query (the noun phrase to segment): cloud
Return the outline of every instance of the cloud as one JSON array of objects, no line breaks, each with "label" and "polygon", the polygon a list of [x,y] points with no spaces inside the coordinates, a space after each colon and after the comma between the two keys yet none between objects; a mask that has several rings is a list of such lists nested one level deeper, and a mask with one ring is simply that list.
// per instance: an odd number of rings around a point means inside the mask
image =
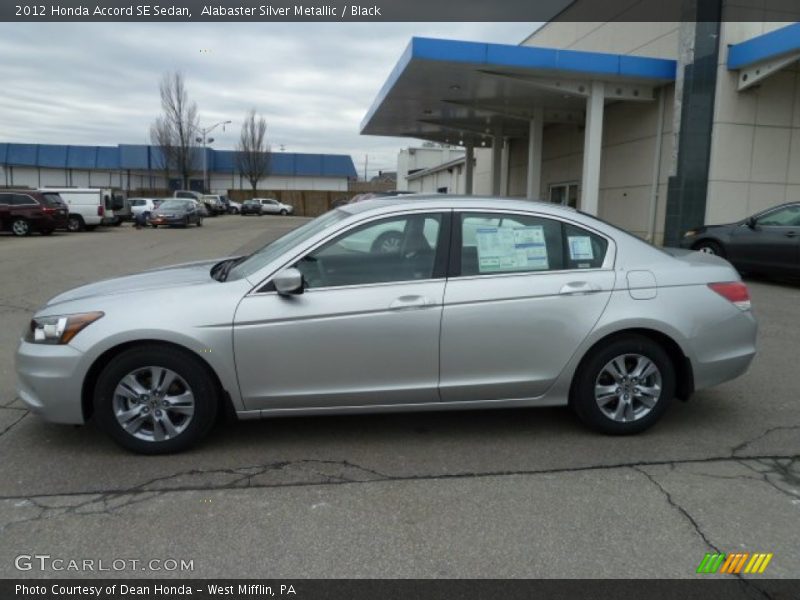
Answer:
[{"label": "cloud", "polygon": [[158,83],[163,73],[177,69],[184,73],[190,95],[197,102],[202,124],[231,119],[234,123],[224,131],[214,131],[215,148],[235,148],[240,121],[252,106],[267,118],[269,138],[275,151],[283,145],[287,151],[351,154],[361,173],[367,153],[371,172],[395,169],[397,151],[411,140],[358,135],[360,122],[412,35],[516,44],[538,26],[531,23],[252,23],[55,23],[31,24],[0,24],[0,77],[5,91],[0,96],[0,141],[40,143],[87,144],[148,143],[149,124],[159,114]]}]

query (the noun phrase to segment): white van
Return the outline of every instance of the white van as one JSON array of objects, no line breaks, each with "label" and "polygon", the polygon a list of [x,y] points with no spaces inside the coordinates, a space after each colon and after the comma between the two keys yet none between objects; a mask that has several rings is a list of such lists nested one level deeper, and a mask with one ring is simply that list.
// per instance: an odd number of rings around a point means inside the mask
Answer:
[{"label": "white van", "polygon": [[98,225],[115,224],[115,219],[113,209],[114,193],[112,189],[90,188],[52,188],[48,187],[39,190],[58,193],[67,205],[69,210],[68,231],[94,230]]}]

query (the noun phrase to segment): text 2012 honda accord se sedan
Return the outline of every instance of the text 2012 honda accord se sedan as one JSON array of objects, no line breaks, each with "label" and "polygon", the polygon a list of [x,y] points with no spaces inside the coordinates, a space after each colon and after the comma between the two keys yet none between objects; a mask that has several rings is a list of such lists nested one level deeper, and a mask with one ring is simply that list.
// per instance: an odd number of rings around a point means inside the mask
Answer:
[{"label": "text 2012 honda accord se sedan", "polygon": [[218,413],[229,406],[242,418],[329,413],[571,405],[584,422],[603,433],[624,434],[645,430],[663,414],[672,399],[742,375],[754,356],[757,325],[751,311],[748,291],[733,268],[720,257],[681,250],[669,254],[588,215],[555,205],[521,201],[438,196],[377,200],[341,207],[301,226],[249,256],[164,268],[83,286],[55,297],[35,315],[17,351],[18,393],[24,402],[48,421],[80,424],[92,417],[123,447],[147,454],[182,450],[208,433]]}]

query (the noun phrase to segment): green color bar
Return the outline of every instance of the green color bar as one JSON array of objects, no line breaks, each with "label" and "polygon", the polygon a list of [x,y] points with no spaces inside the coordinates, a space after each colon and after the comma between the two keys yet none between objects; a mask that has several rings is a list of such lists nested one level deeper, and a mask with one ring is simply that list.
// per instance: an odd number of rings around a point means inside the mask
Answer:
[{"label": "green color bar", "polygon": [[715,565],[708,571],[711,573],[716,573],[722,565],[726,559],[726,555],[724,554],[720,554],[718,560],[717,560]]},{"label": "green color bar", "polygon": [[703,559],[698,567],[696,571],[696,573],[701,573],[705,572],[705,568],[707,563],[711,557],[712,556],[710,553],[706,553]]}]

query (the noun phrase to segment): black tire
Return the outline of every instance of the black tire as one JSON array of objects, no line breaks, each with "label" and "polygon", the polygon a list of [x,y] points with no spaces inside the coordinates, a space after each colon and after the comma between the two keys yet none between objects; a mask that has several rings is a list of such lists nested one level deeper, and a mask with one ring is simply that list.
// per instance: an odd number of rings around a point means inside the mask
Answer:
[{"label": "black tire", "polygon": [[203,223],[203,221],[202,217],[198,217],[197,220],[196,224],[198,227],[202,227]]},{"label": "black tire", "polygon": [[[625,334],[610,340],[591,351],[580,364],[574,378],[570,403],[582,421],[590,427],[603,433],[615,435],[625,435],[639,433],[651,427],[666,411],[675,394],[675,370],[669,355],[659,344],[644,336],[632,334]],[[595,387],[601,379],[605,366],[617,357],[636,354],[647,358],[657,367],[661,380],[661,392],[651,409],[639,417],[625,422],[617,421],[603,412],[595,398]],[[619,398],[606,405],[612,410],[624,401]],[[621,384],[610,382],[619,389]],[[632,385],[629,380],[624,385]],[[639,407],[646,407],[640,402]]]},{"label": "black tire", "polygon": [[390,253],[399,252],[402,244],[403,236],[402,232],[396,231],[386,231],[377,237],[370,248],[370,253]]},{"label": "black tire", "polygon": [[184,223],[182,225],[183,228],[188,228],[190,224],[190,220],[188,216],[187,215],[184,219]]},{"label": "black tire", "polygon": [[11,220],[11,224],[10,227],[13,234],[18,237],[24,237],[30,235],[31,231],[31,228],[29,223],[26,219],[17,217]]},{"label": "black tire", "polygon": [[719,256],[725,259],[726,254],[724,249],[721,244],[713,240],[704,240],[695,244],[692,248],[693,250]]},{"label": "black tire", "polygon": [[47,236],[51,235],[52,234],[54,230],[52,229],[44,229],[39,231],[40,235]]},{"label": "black tire", "polygon": [[[150,455],[171,453],[186,450],[207,435],[215,422],[219,408],[219,393],[214,379],[199,359],[180,349],[155,345],[142,345],[125,351],[108,364],[100,374],[94,393],[95,417],[99,426],[120,446],[137,453]],[[171,370],[186,382],[194,397],[194,412],[185,429],[172,438],[159,441],[139,439],[124,429],[115,416],[113,403],[115,390],[123,378],[134,371],[147,367],[161,367]],[[154,418],[152,424],[145,421],[145,426],[155,427]]]},{"label": "black tire", "polygon": [[85,230],[85,223],[83,219],[80,215],[69,215],[67,226],[67,230],[71,232],[77,232]]},{"label": "black tire", "polygon": [[285,209],[281,209],[280,214],[282,216],[286,216],[288,215],[288,211]]},{"label": "black tire", "polygon": [[119,218],[114,222],[114,226],[117,227],[118,227],[122,225],[122,220],[123,219]]}]

